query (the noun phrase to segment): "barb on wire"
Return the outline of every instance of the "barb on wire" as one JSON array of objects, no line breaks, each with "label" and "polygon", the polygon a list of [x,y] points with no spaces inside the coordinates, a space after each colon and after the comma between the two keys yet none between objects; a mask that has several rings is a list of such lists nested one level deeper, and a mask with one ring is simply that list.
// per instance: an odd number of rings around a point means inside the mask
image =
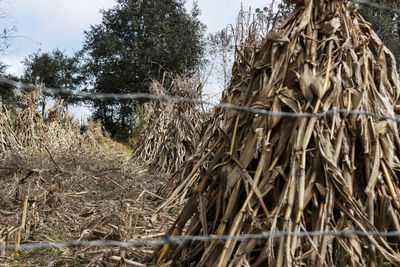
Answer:
[{"label": "barb on wire", "polygon": [[136,100],[143,99],[163,101],[170,103],[191,103],[197,105],[207,105],[216,108],[222,108],[270,116],[293,117],[297,118],[302,117],[315,117],[319,118],[324,117],[331,117],[337,114],[341,114],[360,115],[372,117],[381,120],[388,120],[400,123],[400,116],[392,117],[386,115],[373,113],[368,111],[356,110],[333,109],[320,113],[297,113],[281,111],[283,112],[275,112],[263,109],[235,105],[224,103],[218,103],[196,99],[186,98],[167,95],[155,95],[144,93],[121,94],[105,93],[100,93],[92,94],[84,92],[75,92],[69,89],[55,88],[49,88],[45,87],[41,88],[20,82],[16,82],[5,78],[0,78],[0,83],[6,83],[16,87],[18,89],[41,89],[44,93],[63,94],[68,94],[79,98],[96,99],[107,99],[130,100]]},{"label": "barb on wire", "polygon": [[187,241],[206,242],[216,240],[227,240],[244,241],[253,239],[258,240],[274,239],[277,238],[290,236],[294,236],[302,238],[304,237],[327,236],[335,236],[345,238],[350,238],[354,236],[365,237],[369,236],[390,237],[400,237],[400,231],[388,232],[372,232],[356,230],[345,230],[341,231],[326,231],[304,232],[264,232],[257,234],[246,234],[233,236],[229,235],[225,235],[219,236],[215,235],[203,236],[184,236],[166,237],[162,239],[150,241],[142,241],[144,240],[127,242],[115,241],[76,241],[60,243],[36,243],[15,245],[13,244],[0,246],[0,250],[12,250],[16,249],[27,250],[36,250],[50,248],[64,248],[88,246],[105,247],[146,247],[163,245],[168,244],[175,245],[179,245]]},{"label": "barb on wire", "polygon": [[375,8],[384,10],[393,12],[394,13],[400,14],[400,9],[396,8],[392,8],[387,6],[384,6],[375,2],[363,0],[354,0],[352,1],[358,4],[364,5]]}]

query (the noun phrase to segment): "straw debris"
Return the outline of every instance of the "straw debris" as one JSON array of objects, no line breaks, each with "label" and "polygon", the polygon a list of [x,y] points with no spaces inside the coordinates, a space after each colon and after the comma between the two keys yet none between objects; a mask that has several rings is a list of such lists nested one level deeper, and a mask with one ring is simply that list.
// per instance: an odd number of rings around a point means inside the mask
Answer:
[{"label": "straw debris", "polygon": [[[168,232],[168,236],[183,235],[233,235],[258,233],[264,231],[285,231],[289,232],[312,231],[339,231],[349,229],[364,231],[399,231],[400,194],[399,169],[400,141],[397,123],[360,115],[339,114],[321,118],[297,118],[265,116],[230,110],[218,109],[206,128],[201,142],[192,159],[184,163],[184,167],[172,177],[172,189],[165,203],[185,201],[185,206]],[[282,25],[260,38],[256,22],[247,24],[242,15],[239,21],[241,43],[236,46],[236,55],[230,86],[223,95],[222,102],[273,111],[302,112],[325,112],[332,109],[359,110],[395,117],[397,112],[400,89],[394,56],[371,29],[371,25],[362,18],[348,1],[336,0],[322,1],[300,0],[293,12]],[[246,262],[252,266],[333,266],[348,264],[352,266],[379,265],[385,261],[400,266],[399,238],[329,236],[300,238],[290,236],[259,241],[254,240],[238,242],[232,241],[186,242],[178,246],[165,245],[156,249],[153,256],[155,263],[173,260],[189,264],[195,262],[199,266],[234,266]]]}]

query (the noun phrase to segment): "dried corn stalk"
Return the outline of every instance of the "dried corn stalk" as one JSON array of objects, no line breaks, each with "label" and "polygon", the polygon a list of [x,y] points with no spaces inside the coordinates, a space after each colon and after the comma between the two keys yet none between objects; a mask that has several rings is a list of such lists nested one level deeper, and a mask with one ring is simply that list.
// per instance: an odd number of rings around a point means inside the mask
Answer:
[{"label": "dried corn stalk", "polygon": [[81,133],[80,123],[72,118],[61,103],[57,103],[47,111],[45,116],[38,110],[39,100],[42,94],[40,89],[32,92],[20,95],[24,102],[24,106],[16,115],[16,119],[12,118],[7,110],[3,108],[0,113],[0,156],[3,157],[9,152],[22,152],[27,149],[32,152],[35,151],[45,151],[42,149],[70,151],[78,151],[92,152],[97,151],[101,148],[98,142],[104,135],[100,123],[90,122],[87,130]]},{"label": "dried corn stalk", "polygon": [[[399,162],[400,143],[398,125],[394,122],[361,115],[339,114],[321,118],[296,118],[265,116],[231,110],[217,110],[196,153],[174,177],[184,173],[174,186],[163,208],[177,199],[186,199],[186,204],[167,235],[225,235],[252,234],[264,231],[285,231],[289,232],[358,230],[363,231],[400,231]],[[349,1],[335,0],[324,1],[302,0],[278,30],[270,31],[259,48],[256,32],[249,28],[245,35],[245,42],[238,46],[231,83],[222,102],[273,111],[302,112],[324,112],[331,109],[362,110],[394,117],[399,95],[399,80],[393,55],[371,29],[370,25],[351,7]],[[400,266],[399,238],[386,238],[378,236],[331,236],[305,237],[285,236],[275,239],[263,240],[235,241],[185,242],[178,246],[165,245],[155,250],[154,259],[158,262],[170,259],[191,263],[196,262],[198,266],[236,266],[245,260],[252,266],[333,266],[345,263],[354,266],[363,266],[384,260]]]},{"label": "dried corn stalk", "polygon": [[[194,104],[188,103],[177,103],[171,104],[159,101],[153,101],[146,103],[144,109],[146,117],[145,127],[140,132],[135,144],[133,158],[138,159],[143,162],[150,165],[153,170],[168,172],[175,172],[181,165],[194,151],[199,141],[202,127],[202,122],[200,113]],[[200,90],[201,83],[195,78],[190,79],[182,76],[177,76],[173,77],[166,78],[161,82],[153,81],[150,87],[150,93],[156,95],[165,95],[169,93],[177,97],[194,99],[198,99],[200,95]],[[167,83],[170,83],[169,88],[167,88]],[[165,81],[171,78],[171,81]]]}]

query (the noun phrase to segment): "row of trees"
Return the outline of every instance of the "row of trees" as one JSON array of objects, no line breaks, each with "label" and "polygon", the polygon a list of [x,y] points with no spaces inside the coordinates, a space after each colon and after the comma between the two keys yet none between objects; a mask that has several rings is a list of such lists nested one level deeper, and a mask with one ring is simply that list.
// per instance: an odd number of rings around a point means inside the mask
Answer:
[{"label": "row of trees", "polygon": [[[91,26],[84,34],[83,49],[71,57],[57,49],[51,52],[39,51],[25,58],[24,63],[26,69],[22,79],[30,83],[43,83],[48,87],[84,90],[89,93],[147,93],[150,78],[160,79],[165,71],[190,75],[197,72],[204,66],[206,59],[213,60],[218,59],[217,69],[225,87],[229,80],[233,53],[232,34],[224,30],[205,37],[205,25],[199,21],[200,10],[197,5],[188,13],[184,6],[185,0],[117,0],[117,5],[110,9],[102,11],[103,20],[100,24]],[[125,138],[129,135],[133,125],[132,110],[139,102],[105,99],[90,101],[93,108],[93,118],[102,120],[104,126],[114,136]],[[400,55],[399,29],[400,23],[395,13],[361,6],[361,12],[399,59]],[[290,1],[281,1],[278,16],[283,19],[292,9]],[[270,21],[275,15],[276,11],[269,7],[257,10],[258,15]],[[55,95],[51,97],[64,100],[68,104],[75,104],[77,100],[67,95]],[[11,98],[9,88],[1,88],[2,103]],[[395,7],[400,1],[376,0],[376,2]],[[0,75],[4,75],[5,66],[0,63]]]}]

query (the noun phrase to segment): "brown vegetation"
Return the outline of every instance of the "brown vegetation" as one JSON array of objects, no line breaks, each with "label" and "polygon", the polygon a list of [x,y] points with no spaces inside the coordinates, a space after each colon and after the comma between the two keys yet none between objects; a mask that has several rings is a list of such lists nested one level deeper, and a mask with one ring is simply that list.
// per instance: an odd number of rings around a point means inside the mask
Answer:
[{"label": "brown vegetation", "polygon": [[28,93],[23,93],[21,97],[23,101],[23,109],[16,114],[11,114],[3,107],[0,113],[0,157],[4,158],[10,153],[25,152],[42,152],[48,150],[53,150],[74,151],[81,150],[87,152],[94,152],[100,149],[98,141],[103,137],[103,133],[100,123],[90,122],[87,130],[81,133],[81,127],[78,121],[74,120],[68,113],[61,103],[56,103],[56,105],[47,110],[46,114],[39,112],[39,103],[42,91],[38,90]]},{"label": "brown vegetation", "polygon": [[[229,235],[252,234],[268,231],[296,232],[356,230],[365,231],[400,231],[400,183],[398,179],[400,168],[400,139],[396,122],[358,114],[338,113],[324,117],[286,117],[270,116],[218,108],[202,132],[200,114],[193,104],[170,104],[153,101],[145,106],[146,124],[137,139],[133,155],[126,147],[111,140],[103,131],[99,123],[92,123],[85,131],[59,104],[44,112],[38,111],[40,91],[24,95],[25,107],[15,115],[3,108],[0,115],[0,245],[45,242],[66,242],[76,240],[151,240],[165,235]],[[241,13],[235,35],[237,43],[231,82],[222,99],[224,103],[274,111],[319,113],[334,109],[361,110],[392,117],[398,112],[400,89],[394,57],[359,14],[344,0],[302,0],[280,28],[264,33],[266,27]],[[170,265],[195,263],[199,266],[332,266],[349,265],[353,266],[378,265],[385,261],[400,266],[399,239],[376,236],[285,236],[264,240],[186,241],[176,246],[169,244],[155,248],[90,247],[0,251],[0,264],[76,265],[103,266],[133,264],[141,267],[151,252],[154,262]],[[176,77],[170,82],[154,82],[151,88],[153,94],[198,98],[200,84],[181,77]],[[166,175],[151,175],[135,164],[138,158],[149,165],[156,172],[176,172],[166,180]]]},{"label": "brown vegetation", "polygon": [[[231,235],[259,233],[263,231],[283,231],[299,233],[305,231],[337,231],[352,229],[363,231],[399,231],[400,191],[398,176],[400,164],[400,142],[398,126],[395,122],[362,115],[340,114],[318,118],[296,118],[259,115],[231,110],[217,110],[205,131],[205,135],[193,157],[174,177],[176,182],[166,203],[185,199],[186,203],[167,235]],[[349,1],[335,0],[326,1],[306,0],[299,3],[293,12],[278,30],[271,31],[260,41],[255,22],[239,34],[244,40],[237,48],[231,83],[223,99],[225,103],[275,111],[319,113],[334,109],[367,111],[395,118],[399,95],[399,80],[393,55],[371,29],[370,25],[351,7]],[[399,240],[374,236],[336,236],[304,237],[284,236],[279,239],[236,241],[185,242],[178,246],[164,245],[154,252],[154,261],[179,260],[188,264],[194,262],[199,266],[236,266],[241,264],[277,266],[333,266],[343,264],[362,266],[379,263],[380,258],[400,266]]]},{"label": "brown vegetation", "polygon": [[[38,110],[40,90],[26,95],[24,108],[13,116],[4,108],[0,113],[1,154],[0,165],[0,245],[13,244],[28,244],[40,242],[62,243],[77,240],[110,240],[125,241],[142,239],[149,240],[159,237],[161,230],[173,220],[165,212],[157,222],[151,223],[150,219],[153,211],[163,198],[154,194],[162,184],[163,176],[150,175],[133,164],[129,157],[130,153],[127,148],[109,139],[98,123],[90,123],[86,130],[82,131],[79,123],[70,116],[60,103],[46,111],[44,116]],[[129,261],[143,262],[150,251],[150,247],[138,249],[131,248],[123,249],[112,247],[107,248],[95,247],[55,248],[35,250],[16,250],[0,251],[0,265],[69,266],[108,266],[116,264],[121,257]]]},{"label": "brown vegetation", "polygon": [[[195,104],[187,103],[176,103],[172,104],[155,100],[144,105],[145,122],[138,136],[135,140],[133,159],[137,159],[150,166],[153,171],[170,173],[176,171],[189,157],[194,151],[199,141],[202,128],[202,124],[201,115]],[[189,78],[182,76],[174,76],[170,74],[161,82],[153,81],[150,87],[150,93],[154,95],[162,95],[171,94],[176,97],[195,99],[199,98],[202,85],[198,78]]]}]

